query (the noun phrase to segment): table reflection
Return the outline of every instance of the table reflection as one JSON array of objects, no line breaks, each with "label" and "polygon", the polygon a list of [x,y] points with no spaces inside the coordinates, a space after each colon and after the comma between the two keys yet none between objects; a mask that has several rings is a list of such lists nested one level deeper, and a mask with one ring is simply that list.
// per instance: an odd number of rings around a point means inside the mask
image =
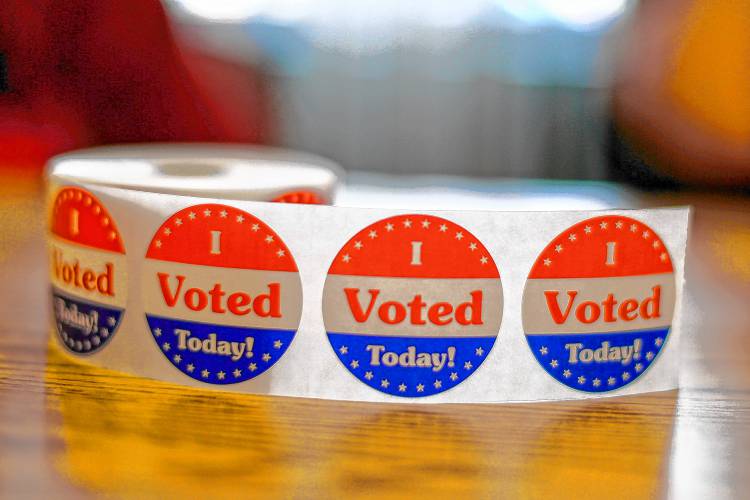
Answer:
[{"label": "table reflection", "polygon": [[613,498],[658,494],[670,448],[677,392],[590,401],[485,405],[440,405],[368,404],[246,395],[180,387],[72,362],[58,352],[56,343],[50,342],[46,375],[48,411],[58,415],[62,443],[54,466],[75,485],[94,492],[122,496],[188,496],[210,484],[212,497],[231,497],[242,491],[270,496],[328,497],[333,496],[525,497],[608,495]]}]

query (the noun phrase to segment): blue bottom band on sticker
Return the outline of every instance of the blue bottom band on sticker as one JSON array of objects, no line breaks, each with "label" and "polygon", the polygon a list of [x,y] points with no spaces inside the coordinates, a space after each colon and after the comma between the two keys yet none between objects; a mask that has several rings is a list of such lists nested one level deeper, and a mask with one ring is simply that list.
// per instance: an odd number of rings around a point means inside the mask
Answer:
[{"label": "blue bottom band on sticker", "polygon": [[548,373],[560,382],[571,388],[588,392],[606,392],[620,388],[634,381],[650,367],[662,348],[669,332],[669,327],[649,330],[592,334],[526,335],[527,340],[536,358]]},{"label": "blue bottom band on sticker", "polygon": [[172,319],[147,314],[146,317],[153,337],[162,352],[176,368],[192,378],[202,382],[222,385],[242,382],[262,374],[283,356],[294,337],[296,330],[287,330],[235,327]]},{"label": "blue bottom band on sticker", "polygon": [[384,393],[404,397],[421,397],[433,395],[455,387],[469,377],[487,357],[496,339],[492,337],[428,338],[379,336],[369,336],[328,332],[328,336],[333,349],[340,360],[352,374],[365,384]]},{"label": "blue bottom band on sticker", "polygon": [[112,337],[120,324],[124,311],[118,308],[73,297],[53,287],[52,292],[52,305],[57,331],[63,344],[71,351],[80,354],[92,353],[102,348]]}]

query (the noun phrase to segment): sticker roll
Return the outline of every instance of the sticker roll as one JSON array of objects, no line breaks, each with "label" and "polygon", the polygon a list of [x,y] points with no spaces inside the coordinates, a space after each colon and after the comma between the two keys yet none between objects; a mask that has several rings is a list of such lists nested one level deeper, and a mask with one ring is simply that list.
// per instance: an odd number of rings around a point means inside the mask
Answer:
[{"label": "sticker roll", "polygon": [[70,360],[172,383],[246,393],[377,402],[470,403],[576,399],[677,389],[685,251],[690,210],[684,207],[637,210],[519,212],[348,208],[314,203],[331,202],[339,169],[325,160],[292,152],[213,146],[125,146],[72,153],[52,160],[47,171],[52,324],[51,343]]},{"label": "sticker roll", "polygon": [[266,147],[235,146],[200,144],[156,144],[105,146],[83,150],[54,157],[48,164],[49,178],[152,192],[225,199],[320,204],[332,204],[334,191],[342,174],[341,167],[321,157],[305,153]]}]

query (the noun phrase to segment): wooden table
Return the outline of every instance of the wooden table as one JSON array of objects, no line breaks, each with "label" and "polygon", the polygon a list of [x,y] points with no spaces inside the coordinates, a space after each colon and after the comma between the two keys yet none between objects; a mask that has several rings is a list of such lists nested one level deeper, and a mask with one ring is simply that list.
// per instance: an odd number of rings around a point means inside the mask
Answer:
[{"label": "wooden table", "polygon": [[696,206],[689,248],[682,388],[678,391],[584,402],[448,406],[364,404],[254,396],[190,389],[70,363],[48,348],[46,265],[42,233],[40,189],[34,180],[5,178],[0,181],[0,367],[0,497],[159,496],[275,496],[309,498],[348,497],[459,497],[629,498],[663,496],[710,498],[750,496],[750,271],[750,198],[694,193],[641,197],[642,204],[690,203]]}]

